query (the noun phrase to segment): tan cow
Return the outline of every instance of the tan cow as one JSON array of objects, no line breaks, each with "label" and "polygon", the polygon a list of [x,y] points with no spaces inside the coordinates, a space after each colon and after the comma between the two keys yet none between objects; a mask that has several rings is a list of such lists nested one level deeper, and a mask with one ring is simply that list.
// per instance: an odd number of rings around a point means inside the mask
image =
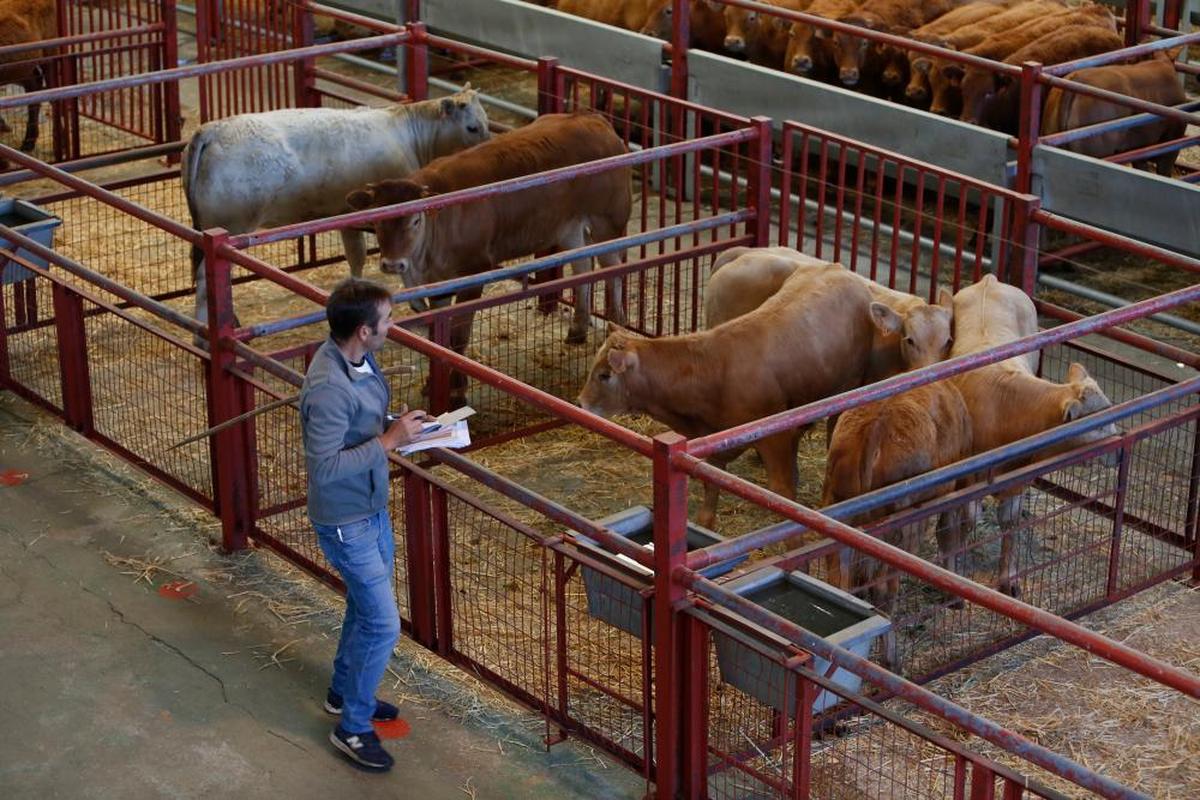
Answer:
[{"label": "tan cow", "polygon": [[[871,294],[870,312],[878,330],[871,370],[865,377],[866,382],[876,381],[908,368],[923,366],[942,360],[948,355],[952,341],[952,296],[946,288],[939,291],[938,305],[930,305],[916,296],[889,288],[852,272],[852,276],[863,283]],[[706,328],[712,329],[725,322],[752,311],[772,296],[797,269],[818,269],[832,264],[786,247],[753,248],[736,246],[721,253],[714,261],[705,295]]]},{"label": "tan cow", "polygon": [[[376,225],[383,271],[400,275],[405,285],[411,287],[487,271],[508,260],[546,251],[576,249],[590,242],[604,242],[624,235],[632,207],[631,170],[627,167],[441,209],[433,214],[420,213],[386,220]],[[597,113],[544,115],[525,126],[448,157],[435,160],[405,180],[380,181],[350,194],[346,200],[355,210],[388,205],[487,184],[623,154],[627,150],[607,119]],[[566,341],[574,344],[586,341],[591,311],[591,288],[587,283],[576,290],[578,300]],[[609,283],[608,310],[611,319],[624,322],[619,279]],[[452,330],[452,347],[461,352],[469,341],[471,318],[465,314]],[[456,293],[456,301],[475,300],[483,291],[479,287]],[[619,253],[597,256],[603,267],[620,263]],[[592,269],[590,257],[573,263],[575,275]]]},{"label": "tan cow", "polygon": [[[57,3],[53,0],[10,0],[0,7],[0,46],[16,45],[56,38],[58,34],[57,19]],[[49,64],[29,64],[45,54],[41,49],[0,57],[0,86],[17,83],[28,93],[46,88]],[[25,133],[19,148],[26,153],[33,151],[39,135],[39,120],[40,104],[29,104],[26,109],[27,115]],[[12,128],[0,117],[0,133],[9,133]],[[6,167],[6,162],[0,161],[0,168]]]},{"label": "tan cow", "polygon": [[[1037,62],[1047,66],[1123,48],[1124,41],[1115,31],[1115,19],[1106,7],[1091,6],[1058,18],[1059,25],[1004,57],[1003,63],[1019,66],[1027,62]],[[1019,121],[1019,91],[1011,88],[1014,78],[977,67],[967,67],[961,81],[962,105],[960,120],[984,125],[1002,131],[1016,133]],[[995,58],[996,54],[988,53],[984,57]]]},{"label": "tan cow", "polygon": [[[733,53],[744,54],[749,62],[782,70],[789,43],[792,21],[781,17],[729,5],[726,9],[726,36],[724,44],[725,49]],[[808,11],[812,0],[762,0],[765,4],[792,11]]]},{"label": "tan cow", "polygon": [[[971,416],[973,452],[983,453],[1110,407],[1112,403],[1082,365],[1074,362],[1068,369],[1067,382],[1060,384],[1036,376],[1037,353],[1030,353],[955,376],[951,380],[962,395]],[[1037,332],[1036,310],[1031,300],[1020,289],[1001,283],[989,274],[977,283],[961,290],[953,297],[956,335],[951,357],[982,351]],[[1019,521],[1024,487],[1019,486],[995,493],[1001,538],[998,590],[1014,595],[1019,592],[1012,550],[1013,531]],[[1039,458],[1117,434],[1115,426],[1107,425],[1040,452]],[[970,520],[963,518],[963,530],[949,534],[948,549],[960,551]],[[1027,457],[1009,467],[1033,460]]]},{"label": "tan cow", "polygon": [[[719,52],[723,47],[726,34],[725,12],[726,6],[715,0],[689,0],[689,46],[699,48],[713,52]],[[657,11],[651,13],[640,32],[666,40],[671,40],[673,26],[673,5],[669,1],[662,4]]]},{"label": "tan cow", "polygon": [[[951,381],[938,381],[843,413],[834,428],[828,456],[822,503],[826,507],[957,462],[972,454],[972,420],[961,393]],[[871,602],[894,615],[901,573],[874,559],[856,555],[849,576],[839,555],[826,559],[829,582],[845,590],[867,586]],[[961,511],[957,509],[939,517],[936,530],[941,557],[956,572]],[[861,526],[870,520],[885,517],[937,496],[941,491],[937,488],[909,494],[885,506],[846,521]],[[927,526],[925,521],[907,524],[885,536],[885,540],[915,555]],[[887,664],[895,665],[895,637],[887,638]]]},{"label": "tan cow", "polygon": [[[837,264],[797,270],[759,308],[707,331],[686,335],[648,339],[615,329],[600,348],[578,401],[586,410],[605,416],[626,413],[644,413],[690,438],[705,435],[845,391],[862,384],[866,376],[879,369],[878,358],[900,362],[898,345],[889,352],[877,352],[876,342],[881,335],[871,311],[873,299],[864,282]],[[797,448],[801,431],[786,431],[754,443],[765,465],[770,489],[789,498],[795,497]],[[707,485],[699,523],[710,527],[715,521],[718,491]],[[709,461],[723,468],[745,448],[715,454]]]},{"label": "tan cow", "polygon": [[[1187,98],[1173,64],[1179,51],[1169,51],[1152,59],[1132,64],[1115,64],[1078,70],[1065,77],[1071,81],[1167,106],[1175,106],[1185,102]],[[1056,88],[1048,93],[1042,120],[1042,133],[1046,135],[1088,126],[1129,116],[1137,112],[1127,107]],[[1173,140],[1183,136],[1187,126],[1182,121],[1163,119],[1135,127],[1067,143],[1064,147],[1069,150],[1100,158]],[[1173,150],[1153,158],[1157,173],[1168,177],[1172,174],[1178,151]]]},{"label": "tan cow", "polygon": [[[955,33],[967,27],[999,17],[1006,11],[1023,0],[975,0],[966,5],[954,9],[911,31],[908,36],[915,41],[942,44]],[[930,97],[927,77],[915,68],[914,60],[923,55],[910,50],[906,55],[908,82],[905,91],[906,98],[913,103],[924,103]],[[885,67],[883,77],[884,85],[897,86],[903,78],[903,72],[894,61]]]}]

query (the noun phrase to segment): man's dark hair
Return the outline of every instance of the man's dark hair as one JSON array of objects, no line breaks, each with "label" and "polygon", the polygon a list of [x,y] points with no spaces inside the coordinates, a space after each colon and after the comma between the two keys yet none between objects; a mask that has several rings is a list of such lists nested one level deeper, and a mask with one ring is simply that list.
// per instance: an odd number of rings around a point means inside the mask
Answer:
[{"label": "man's dark hair", "polygon": [[326,305],[326,314],[332,338],[339,343],[349,340],[362,324],[372,328],[377,325],[381,317],[380,308],[381,302],[390,302],[391,296],[389,291],[381,285],[372,281],[351,277],[339,283],[332,292]]}]

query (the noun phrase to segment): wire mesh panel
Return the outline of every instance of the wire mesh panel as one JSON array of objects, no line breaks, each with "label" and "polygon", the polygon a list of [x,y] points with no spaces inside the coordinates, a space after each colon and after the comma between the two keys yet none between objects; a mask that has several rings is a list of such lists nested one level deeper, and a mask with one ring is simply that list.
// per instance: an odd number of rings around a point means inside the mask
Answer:
[{"label": "wire mesh panel", "polygon": [[[113,31],[110,37],[70,45],[56,64],[59,85],[69,85],[157,71],[177,66],[168,59],[174,52],[175,6],[173,0],[123,0],[101,3],[60,1],[60,33],[64,36]],[[109,92],[89,94],[79,98],[55,103],[56,159],[67,159],[117,150],[150,142],[165,142],[178,137],[178,84],[136,86]],[[157,25],[154,31],[125,35],[119,31]]]},{"label": "wire mesh panel", "polygon": [[96,433],[128,452],[148,468],[169,477],[199,498],[212,499],[211,463],[208,442],[203,440],[172,449],[172,445],[208,427],[206,362],[197,355],[127,317],[102,310],[100,306],[84,302],[85,324],[93,419]]},{"label": "wire mesh panel", "polygon": [[18,273],[15,265],[10,262],[0,266],[0,361],[0,380],[8,381],[56,410],[61,410],[63,404],[57,331],[55,325],[52,285],[50,281],[23,270]]},{"label": "wire mesh panel", "polygon": [[[293,46],[297,12],[288,3],[275,0],[202,0],[196,4],[196,33],[199,62],[209,62],[284,50]],[[200,78],[200,109],[202,122],[243,113],[258,112],[291,107],[295,104],[295,66],[289,62],[234,70]]]},{"label": "wire mesh panel", "polygon": [[979,279],[985,271],[1004,274],[1014,250],[1013,234],[1016,208],[1010,192],[957,174],[789,121],[783,125],[782,164],[776,172],[779,191],[775,241],[821,258],[840,263],[887,286],[935,299],[938,285],[958,289]]}]

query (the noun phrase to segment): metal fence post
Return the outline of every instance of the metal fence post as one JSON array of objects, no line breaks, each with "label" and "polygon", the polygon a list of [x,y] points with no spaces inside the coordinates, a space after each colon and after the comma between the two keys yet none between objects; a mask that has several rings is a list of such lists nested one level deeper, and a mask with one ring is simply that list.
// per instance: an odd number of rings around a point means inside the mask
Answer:
[{"label": "metal fence post", "polygon": [[682,723],[683,712],[680,676],[686,668],[687,651],[681,630],[686,618],[677,608],[677,603],[685,597],[685,590],[673,577],[673,570],[686,564],[687,490],[687,475],[672,465],[672,457],[686,451],[686,439],[677,433],[669,432],[655,436],[653,457],[654,537],[655,574],[654,578],[655,716],[654,750],[656,795],[659,800],[674,800],[681,787],[681,756],[682,736],[687,732]]},{"label": "metal fence post", "polygon": [[[161,86],[162,98],[162,111],[164,119],[163,141],[168,142],[178,141],[182,135],[182,116],[178,81],[171,81]],[[171,69],[179,66],[178,47],[178,24],[176,0],[161,0],[160,12],[164,26],[162,52],[163,69]],[[181,153],[177,152],[168,155],[166,160],[168,165],[178,164],[181,159]]]},{"label": "metal fence post", "polygon": [[797,800],[808,800],[811,793],[811,758],[813,705],[818,694],[815,684],[804,675],[798,676],[795,703],[795,710],[793,758],[793,789],[791,797]]},{"label": "metal fence post", "polygon": [[84,323],[82,298],[63,284],[53,283],[52,288],[56,332],[58,341],[60,374],[62,385],[63,413],[66,423],[78,432],[87,435],[93,432],[92,397]]},{"label": "metal fence post", "polygon": [[[756,129],[757,137],[749,146],[753,158],[748,171],[749,181],[748,200],[756,212],[753,221],[748,223],[747,234],[753,234],[757,248],[770,246],[772,163],[772,121],[769,117],[758,116],[751,119],[752,126]],[[787,187],[781,187],[786,191]]]},{"label": "metal fence post", "polygon": [[707,798],[709,794],[707,788],[708,715],[709,641],[709,630],[707,625],[691,614],[680,614],[683,659],[681,675],[681,701],[682,761],[681,768],[683,796],[689,798]]},{"label": "metal fence post", "polygon": [[436,644],[435,600],[434,595],[435,589],[431,542],[433,527],[429,484],[418,474],[405,470],[404,477],[405,535],[409,602],[413,640],[432,650]]},{"label": "metal fence post", "polygon": [[[300,108],[320,107],[320,99],[316,91],[315,59],[311,58],[297,60],[293,66],[295,98],[296,106]],[[292,26],[293,47],[307,47],[314,44],[314,26],[312,12],[302,5],[296,5],[293,10]]]},{"label": "metal fence post", "polygon": [[1120,451],[1120,461],[1118,469],[1116,491],[1114,502],[1113,524],[1106,587],[1107,596],[1115,602],[1120,575],[1119,572],[1124,515],[1129,475],[1129,463],[1131,459],[1133,442],[1128,439]]},{"label": "metal fence post", "polygon": [[671,65],[670,94],[676,98],[686,100],[688,96],[688,51],[690,40],[690,0],[671,0],[673,21],[671,36]]},{"label": "metal fence post", "polygon": [[405,81],[408,98],[412,101],[426,100],[428,96],[428,50],[426,41],[427,33],[425,24],[421,22],[412,22],[408,25],[413,38],[405,49]]},{"label": "metal fence post", "polygon": [[451,566],[448,497],[445,490],[433,485],[430,490],[431,506],[430,548],[433,580],[432,593],[435,622],[435,634],[436,652],[444,658],[448,658],[453,644],[453,595],[450,571]]},{"label": "metal fence post", "polygon": [[990,768],[978,762],[973,761],[971,765],[971,775],[970,800],[994,800],[995,792],[995,774]]},{"label": "metal fence post", "polygon": [[1041,227],[1034,217],[1034,213],[1040,209],[1041,201],[1039,197],[1030,196],[1016,201],[1012,236],[1014,244],[1010,249],[1008,263],[999,265],[1006,273],[998,276],[1006,282],[1019,287],[1030,297],[1035,297],[1039,262]]},{"label": "metal fence post", "polygon": [[1150,4],[1150,0],[1125,0],[1125,43],[1127,47],[1138,44],[1142,38],[1144,26],[1148,16]]},{"label": "metal fence post", "polygon": [[[537,111],[539,116],[554,113],[561,113],[563,109],[562,84],[558,58],[553,57],[542,57],[538,59],[537,78]],[[529,277],[528,285],[536,285],[559,279],[563,274],[562,266],[539,271]],[[555,309],[561,297],[561,292],[538,295],[536,303],[539,313],[548,314]]]},{"label": "metal fence post", "polygon": [[[238,380],[229,371],[236,361],[232,350],[225,345],[235,330],[230,264],[219,252],[230,236],[223,228],[204,231],[203,247],[207,286],[209,369],[208,384],[209,426],[215,426],[242,413]],[[246,549],[253,522],[250,493],[245,471],[255,454],[245,451],[245,440],[241,426],[234,426],[210,437],[214,484],[214,504],[222,525],[223,548],[229,552]]]},{"label": "metal fence post", "polygon": [[1016,191],[1026,194],[1032,194],[1033,153],[1040,137],[1040,122],[1042,107],[1043,86],[1041,82],[1042,65],[1037,62],[1024,62],[1022,66],[1020,85],[1020,121],[1017,158]]}]

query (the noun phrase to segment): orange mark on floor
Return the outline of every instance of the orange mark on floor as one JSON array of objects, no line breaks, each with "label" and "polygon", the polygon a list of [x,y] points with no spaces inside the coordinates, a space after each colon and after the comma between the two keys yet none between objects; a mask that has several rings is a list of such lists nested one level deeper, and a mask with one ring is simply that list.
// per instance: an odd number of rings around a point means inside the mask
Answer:
[{"label": "orange mark on floor", "polygon": [[168,599],[179,600],[185,599],[195,594],[198,588],[194,582],[181,580],[165,583],[159,587],[158,594],[163,597]]},{"label": "orange mark on floor", "polygon": [[30,477],[29,473],[14,469],[0,470],[0,485],[10,487],[18,486],[23,483]]},{"label": "orange mark on floor", "polygon": [[377,734],[382,739],[402,739],[407,737],[411,731],[410,725],[402,717],[395,720],[382,722],[378,721],[372,723]]}]

